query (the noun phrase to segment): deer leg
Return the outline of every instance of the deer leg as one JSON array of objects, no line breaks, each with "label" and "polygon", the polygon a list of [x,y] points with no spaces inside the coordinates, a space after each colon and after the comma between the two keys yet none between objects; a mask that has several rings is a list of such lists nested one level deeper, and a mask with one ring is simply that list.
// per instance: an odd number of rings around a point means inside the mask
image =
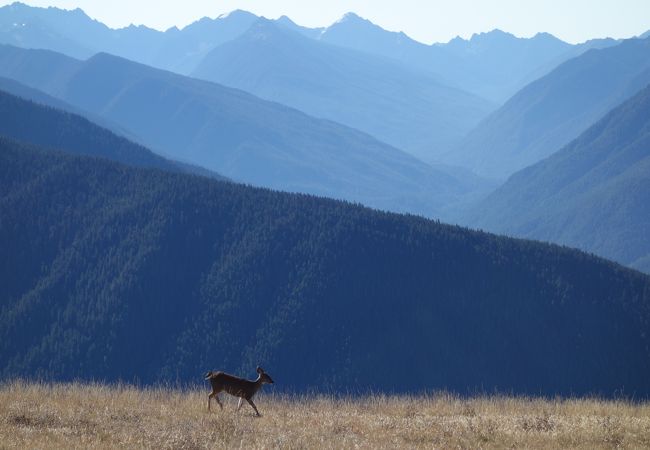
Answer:
[{"label": "deer leg", "polygon": [[211,407],[211,398],[212,398],[214,394],[213,392],[208,395],[208,411],[210,411]]},{"label": "deer leg", "polygon": [[257,409],[255,405],[252,400],[253,399],[247,399],[248,402],[252,407],[255,411],[258,417],[262,416],[261,415]]},{"label": "deer leg", "polygon": [[239,411],[243,403],[244,398],[242,397],[240,397],[238,404],[237,411]]},{"label": "deer leg", "polygon": [[220,409],[223,410],[223,405],[218,396],[218,393],[214,395],[215,400],[216,400],[219,405]]}]

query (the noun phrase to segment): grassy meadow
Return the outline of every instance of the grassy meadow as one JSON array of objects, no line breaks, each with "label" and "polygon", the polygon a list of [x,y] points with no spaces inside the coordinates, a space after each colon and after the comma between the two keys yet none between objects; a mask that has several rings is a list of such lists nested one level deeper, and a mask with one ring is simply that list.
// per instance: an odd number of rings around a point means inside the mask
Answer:
[{"label": "grassy meadow", "polygon": [[634,403],[593,399],[563,399],[551,400],[509,397],[484,397],[465,399],[444,393],[424,396],[393,396],[375,395],[357,398],[338,398],[323,396],[288,396],[261,394],[255,401],[263,417],[257,419],[248,404],[236,413],[237,399],[222,393],[223,411],[213,401],[211,413],[207,411],[207,387],[203,390],[180,390],[161,388],[140,389],[130,386],[115,386],[84,384],[39,384],[12,382],[0,386],[0,448],[158,448],[189,449],[212,448],[480,448],[650,448],[650,403]]}]

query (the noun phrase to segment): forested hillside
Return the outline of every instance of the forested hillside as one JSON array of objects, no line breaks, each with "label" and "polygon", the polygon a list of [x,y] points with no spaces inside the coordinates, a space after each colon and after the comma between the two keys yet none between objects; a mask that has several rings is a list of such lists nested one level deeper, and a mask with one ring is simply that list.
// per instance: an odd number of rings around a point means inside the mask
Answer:
[{"label": "forested hillside", "polygon": [[247,373],[258,363],[272,373],[278,389],[415,391],[425,389],[447,389],[460,392],[504,390],[511,393],[556,394],[650,395],[650,279],[645,275],[571,249],[498,237],[413,217],[377,212],[355,205],[303,195],[280,193],[186,175],[127,167],[113,162],[43,151],[2,138],[0,142],[0,358],[1,376],[63,380],[75,378],[103,380],[195,381],[209,368]]},{"label": "forested hillside", "polygon": [[577,139],[550,157],[513,175],[505,184],[480,204],[463,222],[498,232],[561,243],[584,249],[650,273],[650,210],[648,200],[650,196],[650,85],[612,111],[585,132]]},{"label": "forested hillside", "polygon": [[[51,107],[43,105],[3,92],[4,80],[0,80],[0,135],[26,142],[75,153],[106,158],[132,166],[157,168],[172,171],[200,174],[217,178],[225,179],[214,172],[163,158],[151,151],[89,121],[83,117]],[[66,107],[67,105],[45,95],[40,96],[32,90],[25,89],[24,93],[57,106]]]}]

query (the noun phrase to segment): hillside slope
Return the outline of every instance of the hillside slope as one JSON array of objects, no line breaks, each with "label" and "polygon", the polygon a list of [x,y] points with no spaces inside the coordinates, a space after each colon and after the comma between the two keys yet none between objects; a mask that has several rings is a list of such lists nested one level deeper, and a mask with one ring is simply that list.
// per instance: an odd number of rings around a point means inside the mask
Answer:
[{"label": "hillside slope", "polygon": [[[0,123],[0,135],[24,142],[66,151],[72,153],[100,157],[123,163],[131,166],[156,168],[175,172],[199,174],[225,180],[225,178],[211,171],[166,159],[149,150],[89,121],[83,117],[58,109],[33,102],[10,94],[1,90],[3,83],[0,79],[0,116],[4,118]],[[22,89],[24,93],[38,99],[64,108],[69,105],[35,91]]]},{"label": "hillside slope", "polygon": [[408,68],[390,60],[316,41],[262,18],[239,38],[217,47],[209,53],[193,73],[197,77],[244,90],[266,99],[276,101],[315,116],[330,119],[368,133],[427,162],[432,162],[456,144],[494,108],[493,104],[474,95],[441,83],[439,78],[427,72]]},{"label": "hillside slope", "polygon": [[161,381],[191,381],[210,367],[245,374],[258,363],[269,369],[285,389],[351,391],[371,389],[399,392],[440,389],[464,392],[504,390],[513,393],[631,395],[649,397],[650,357],[650,279],[644,275],[570,249],[483,234],[414,217],[377,212],[354,205],[301,195],[278,193],[197,177],[122,166],[115,163],[42,151],[2,139],[0,151],[0,278],[7,281],[0,284],[0,363],[2,377],[26,376],[56,380],[74,379]]},{"label": "hillside slope", "polygon": [[509,175],[550,155],[574,139],[609,111],[650,82],[650,40],[630,39],[616,46],[598,50],[591,50],[576,58],[569,60],[542,78],[528,85],[487,118],[469,134],[459,147],[448,155],[448,161],[468,168],[481,175],[493,178],[506,179]]},{"label": "hillside slope", "polygon": [[439,217],[447,206],[482,188],[473,180],[465,181],[449,171],[433,168],[409,155],[356,130],[325,120],[316,119],[298,111],[231,88],[166,72],[106,54],[99,54],[86,61],[80,61],[47,51],[26,50],[8,46],[0,46],[0,75],[15,79],[62,99],[82,109],[102,116],[134,132],[145,145],[173,159],[201,166],[235,180],[286,191],[303,192],[360,202],[373,207]]},{"label": "hillside slope", "polygon": [[620,106],[616,108],[567,146],[550,157],[513,175],[508,182],[487,198],[466,222],[494,231],[562,243],[587,250],[646,271],[650,271],[650,209],[647,202],[650,197],[650,87],[647,87]]}]

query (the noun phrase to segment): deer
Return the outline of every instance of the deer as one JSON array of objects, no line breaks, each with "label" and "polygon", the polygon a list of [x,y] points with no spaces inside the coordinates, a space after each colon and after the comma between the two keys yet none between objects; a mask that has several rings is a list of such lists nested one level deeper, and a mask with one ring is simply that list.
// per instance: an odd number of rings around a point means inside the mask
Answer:
[{"label": "deer", "polygon": [[222,390],[234,396],[239,397],[239,401],[237,411],[239,411],[245,398],[251,406],[259,418],[261,416],[252,399],[256,392],[261,388],[263,384],[273,384],[274,382],[271,378],[259,365],[256,369],[259,377],[254,381],[245,379],[219,371],[210,371],[205,374],[204,379],[210,382],[212,390],[208,397],[208,411],[210,411],[211,399],[214,397],[222,410],[223,406],[218,396]]}]

